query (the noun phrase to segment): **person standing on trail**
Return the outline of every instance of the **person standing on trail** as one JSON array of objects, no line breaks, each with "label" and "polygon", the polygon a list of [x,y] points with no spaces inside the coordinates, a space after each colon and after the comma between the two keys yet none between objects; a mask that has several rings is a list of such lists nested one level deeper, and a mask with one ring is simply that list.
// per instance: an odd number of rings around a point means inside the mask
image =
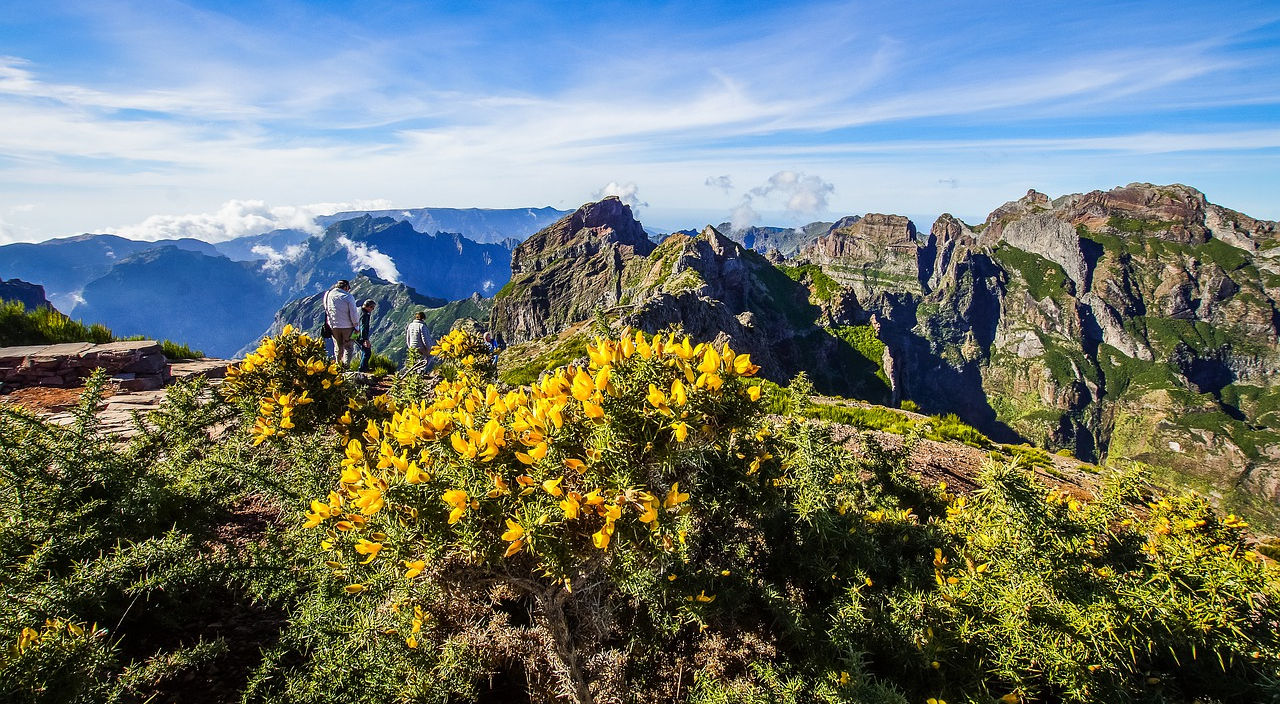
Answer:
[{"label": "person standing on trail", "polygon": [[371,346],[371,314],[376,308],[376,301],[367,298],[362,304],[360,316],[360,327],[357,339],[359,340],[362,357],[359,372],[368,372],[370,359],[372,355]]},{"label": "person standing on trail", "polygon": [[429,331],[425,323],[425,312],[419,310],[406,329],[406,345],[409,351],[416,351],[420,359],[428,362],[432,343]]},{"label": "person standing on trail", "polygon": [[332,330],[335,360],[342,366],[348,366],[353,359],[354,353],[352,337],[359,319],[359,315],[354,297],[350,293],[350,283],[346,280],[340,280],[324,295],[324,305],[327,322]]}]

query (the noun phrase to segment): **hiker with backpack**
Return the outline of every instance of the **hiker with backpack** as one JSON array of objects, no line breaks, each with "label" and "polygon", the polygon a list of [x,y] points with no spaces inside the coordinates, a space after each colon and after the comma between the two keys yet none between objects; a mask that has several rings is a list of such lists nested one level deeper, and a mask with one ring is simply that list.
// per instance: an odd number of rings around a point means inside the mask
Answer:
[{"label": "hiker with backpack", "polygon": [[334,345],[334,356],[340,366],[348,367],[354,356],[353,336],[360,317],[355,300],[350,291],[351,286],[349,280],[340,280],[324,295],[324,303],[326,322],[330,328]]}]

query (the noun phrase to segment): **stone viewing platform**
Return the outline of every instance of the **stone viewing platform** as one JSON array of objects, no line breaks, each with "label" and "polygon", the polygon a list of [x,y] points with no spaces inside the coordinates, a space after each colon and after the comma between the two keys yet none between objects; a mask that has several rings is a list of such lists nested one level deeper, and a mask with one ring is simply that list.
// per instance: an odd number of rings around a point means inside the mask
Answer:
[{"label": "stone viewing platform", "polygon": [[184,360],[172,363],[166,358],[159,343],[149,340],[111,342],[105,344],[75,343],[13,347],[0,347],[0,385],[5,389],[36,386],[68,388],[82,386],[85,378],[97,369],[103,369],[119,389],[126,391],[144,391],[160,389],[175,377],[206,376],[219,378],[224,376],[228,360]]}]

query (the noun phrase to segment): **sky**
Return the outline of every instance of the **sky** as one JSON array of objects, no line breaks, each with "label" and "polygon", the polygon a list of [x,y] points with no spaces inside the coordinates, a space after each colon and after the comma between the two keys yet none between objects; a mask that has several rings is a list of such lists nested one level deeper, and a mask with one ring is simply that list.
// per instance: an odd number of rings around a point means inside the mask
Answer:
[{"label": "sky", "polygon": [[356,208],[576,206],[607,194],[623,196],[647,226],[669,230],[722,222],[787,226],[869,212],[905,213],[924,229],[943,211],[973,222],[1032,187],[1054,196],[1145,181],[1194,185],[1215,202],[1259,218],[1280,219],[1280,2],[787,2],[592,2],[236,2],[0,0],[0,242],[33,241],[88,232],[113,232],[143,239],[184,235],[216,240],[288,226],[307,227],[315,215]]}]

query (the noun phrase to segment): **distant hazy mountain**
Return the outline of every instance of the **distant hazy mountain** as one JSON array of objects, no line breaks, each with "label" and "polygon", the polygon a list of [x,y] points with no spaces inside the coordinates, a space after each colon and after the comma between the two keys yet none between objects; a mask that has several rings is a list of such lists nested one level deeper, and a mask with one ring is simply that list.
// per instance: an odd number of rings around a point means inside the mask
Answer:
[{"label": "distant hazy mountain", "polygon": [[84,302],[76,309],[77,317],[87,321],[103,323],[119,336],[140,335],[183,342],[212,356],[231,356],[256,332],[267,328],[284,297],[263,274],[259,262],[234,262],[220,255],[211,255],[167,246],[146,250],[115,264],[107,274],[87,284],[82,291]]},{"label": "distant hazy mountain", "polygon": [[269,259],[270,251],[283,256],[289,247],[297,246],[314,235],[295,229],[280,229],[261,234],[245,236],[214,244],[217,252],[235,261],[248,261]]},{"label": "distant hazy mountain", "polygon": [[[277,310],[288,301],[324,292],[338,279],[354,279],[361,271],[373,271],[385,280],[394,279],[414,291],[413,305],[437,309],[450,300],[466,299],[475,294],[490,295],[509,280],[511,250],[503,244],[479,244],[459,235],[429,235],[415,231],[409,223],[365,215],[332,224],[321,237],[309,237],[301,231],[282,230],[214,245],[199,242],[190,250],[163,243],[141,243],[105,236],[77,240],[79,258],[65,256],[70,245],[56,242],[47,248],[62,262],[74,266],[75,279],[52,267],[45,275],[59,274],[79,301],[75,316],[106,325],[121,335],[139,334],[184,342],[215,356],[232,356],[269,326]],[[112,252],[139,250],[126,257],[109,258],[102,254],[110,242]],[[28,253],[41,251],[47,244],[24,246],[25,262],[38,260]],[[274,256],[238,262],[234,259],[254,254],[254,248]]]},{"label": "distant hazy mountain", "polygon": [[0,246],[0,277],[15,277],[44,286],[46,297],[61,311],[69,313],[78,306],[78,293],[88,282],[106,274],[115,263],[144,250],[167,246],[213,255],[218,253],[212,244],[189,238],[151,242],[136,241],[113,235],[99,234],[85,234],[77,236],[50,240],[39,243],[19,243]]},{"label": "distant hazy mountain", "polygon": [[410,223],[385,217],[377,218],[364,215],[330,225],[322,238],[307,240],[292,262],[284,265],[283,270],[289,280],[285,287],[293,296],[306,295],[326,289],[338,279],[351,278],[356,271],[372,268],[383,278],[403,283],[426,295],[452,300],[468,297],[474,293],[491,296],[510,278],[511,249],[501,244],[480,244],[457,234],[424,234],[414,229]]},{"label": "distant hazy mountain", "polygon": [[558,220],[569,212],[548,207],[538,208],[494,209],[470,208],[428,208],[385,210],[353,211],[318,217],[317,223],[325,227],[337,222],[365,215],[377,218],[388,218],[406,222],[419,232],[433,234],[441,232],[460,234],[478,243],[499,243],[507,239],[522,240],[546,226]]},{"label": "distant hazy mountain", "polygon": [[[721,223],[717,229],[731,239],[748,248],[761,253],[776,250],[784,256],[792,256],[805,247],[810,245],[829,232],[835,224],[830,222],[814,222],[803,226],[794,228],[787,228],[763,226],[752,226],[740,231],[734,231],[730,223]],[[858,220],[857,216],[842,218],[841,223],[852,224]]]}]

